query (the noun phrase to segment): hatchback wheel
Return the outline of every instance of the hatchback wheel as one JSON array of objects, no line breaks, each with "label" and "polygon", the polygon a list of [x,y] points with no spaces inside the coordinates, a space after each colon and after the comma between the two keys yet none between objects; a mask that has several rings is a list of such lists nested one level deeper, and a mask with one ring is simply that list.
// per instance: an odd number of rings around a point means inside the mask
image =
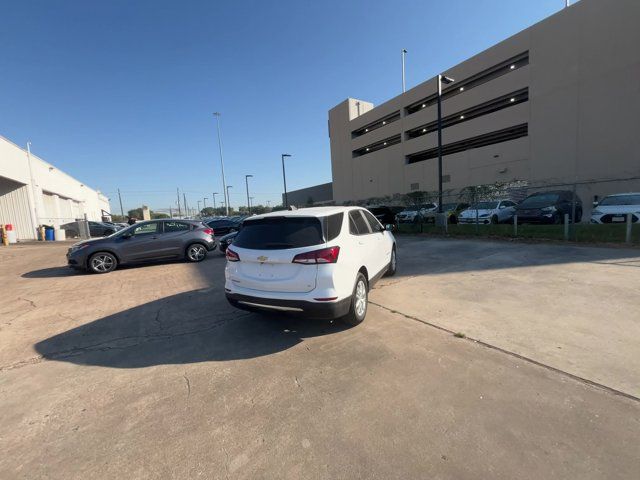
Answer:
[{"label": "hatchback wheel", "polygon": [[342,320],[349,325],[355,326],[361,323],[365,318],[368,306],[368,292],[367,281],[365,277],[362,273],[358,273],[355,284],[351,300],[351,304],[349,312],[344,316]]},{"label": "hatchback wheel", "polygon": [[117,260],[113,254],[106,252],[98,252],[91,256],[89,260],[89,268],[91,272],[101,274],[110,272],[117,267]]},{"label": "hatchback wheel", "polygon": [[192,244],[187,248],[186,255],[187,259],[191,262],[199,262],[205,259],[207,252],[206,248],[200,244]]}]

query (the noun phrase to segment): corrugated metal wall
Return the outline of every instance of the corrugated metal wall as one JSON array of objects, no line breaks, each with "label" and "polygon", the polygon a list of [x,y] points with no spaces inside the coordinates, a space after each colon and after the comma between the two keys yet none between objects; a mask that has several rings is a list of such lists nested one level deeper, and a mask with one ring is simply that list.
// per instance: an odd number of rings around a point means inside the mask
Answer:
[{"label": "corrugated metal wall", "polygon": [[18,239],[24,240],[31,239],[35,239],[35,232],[32,232],[31,214],[29,209],[28,190],[26,185],[1,177],[0,178],[0,224],[12,224],[17,234]]}]

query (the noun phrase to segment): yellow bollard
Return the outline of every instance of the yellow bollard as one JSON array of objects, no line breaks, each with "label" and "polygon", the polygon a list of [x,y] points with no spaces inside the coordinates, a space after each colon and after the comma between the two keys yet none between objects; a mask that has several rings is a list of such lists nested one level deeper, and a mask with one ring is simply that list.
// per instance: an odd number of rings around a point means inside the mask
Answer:
[{"label": "yellow bollard", "polygon": [[8,246],[9,244],[9,242],[7,232],[5,226],[6,225],[0,225],[1,235],[2,239],[2,243],[4,246]]}]

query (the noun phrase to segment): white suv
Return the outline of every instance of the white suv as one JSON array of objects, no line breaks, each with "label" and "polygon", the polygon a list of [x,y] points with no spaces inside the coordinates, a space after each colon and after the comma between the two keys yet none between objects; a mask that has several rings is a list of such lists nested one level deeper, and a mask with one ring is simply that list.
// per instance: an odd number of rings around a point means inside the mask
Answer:
[{"label": "white suv", "polygon": [[396,244],[394,236],[367,210],[356,207],[317,207],[290,211],[279,211],[246,219],[240,231],[226,252],[225,289],[227,299],[235,307],[248,310],[295,312],[314,318],[343,318],[346,322],[354,325],[363,321],[367,312],[368,292],[371,285],[384,274],[393,275],[396,270]]}]

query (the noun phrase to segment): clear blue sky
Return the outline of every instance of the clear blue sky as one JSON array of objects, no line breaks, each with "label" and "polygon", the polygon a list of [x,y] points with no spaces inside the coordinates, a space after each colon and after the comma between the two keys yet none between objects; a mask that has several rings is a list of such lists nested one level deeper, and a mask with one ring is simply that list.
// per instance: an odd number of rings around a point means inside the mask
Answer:
[{"label": "clear blue sky", "polygon": [[122,189],[125,210],[145,203],[154,208],[167,208],[175,202],[175,187],[186,190],[191,203],[222,189],[213,111],[220,111],[228,184],[232,185],[232,205],[245,204],[244,174],[254,174],[251,184],[255,203],[280,203],[282,189],[280,153],[294,154],[287,164],[289,190],[331,181],[327,111],[349,96],[379,104],[398,94],[401,86],[399,51],[407,48],[407,87],[413,86],[563,8],[565,0],[457,0],[319,1],[289,0],[269,1],[61,0],[0,0],[0,59],[0,134],[21,145],[31,139],[33,152],[111,198],[113,213],[118,213],[116,189]]}]

